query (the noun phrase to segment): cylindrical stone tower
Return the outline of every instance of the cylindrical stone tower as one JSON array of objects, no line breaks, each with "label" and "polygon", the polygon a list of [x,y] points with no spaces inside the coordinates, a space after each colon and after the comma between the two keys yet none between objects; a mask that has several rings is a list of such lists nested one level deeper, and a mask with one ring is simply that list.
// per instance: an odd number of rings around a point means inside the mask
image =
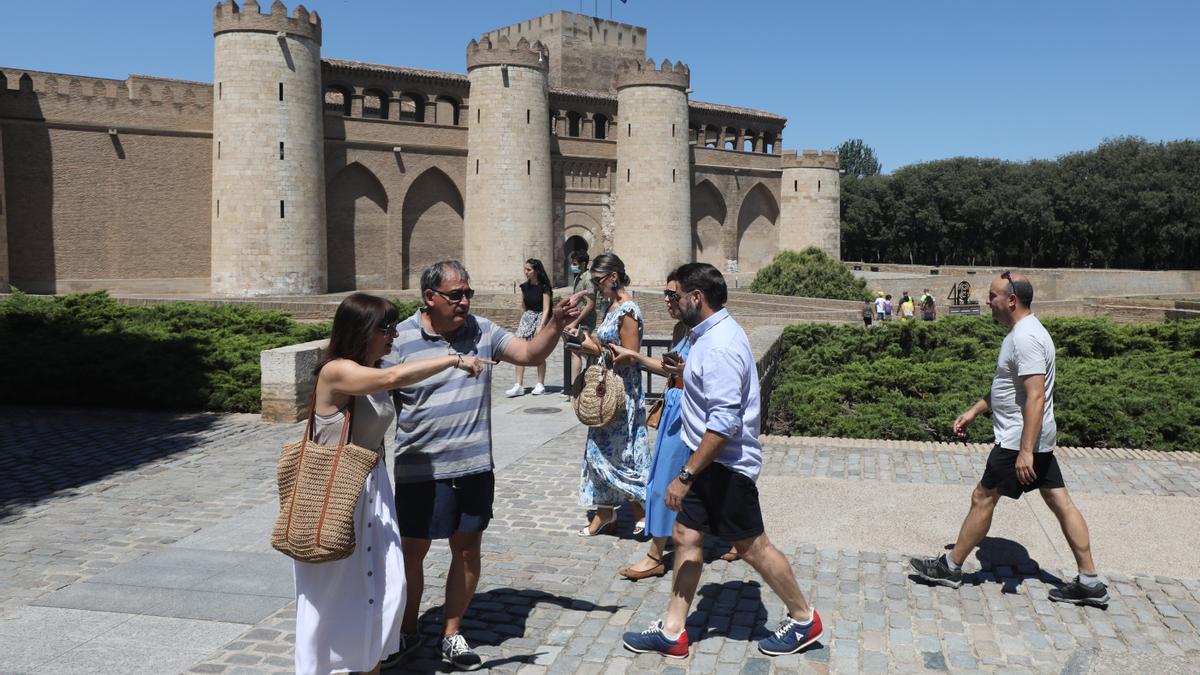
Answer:
[{"label": "cylindrical stone tower", "polygon": [[214,74],[211,287],[214,295],[236,296],[325,293],[327,286],[323,141],[323,110],[320,50],[321,24],[318,15],[298,5],[290,18],[283,4],[277,0],[265,16],[255,0],[247,0],[242,8],[228,0],[214,9],[215,70]]},{"label": "cylindrical stone tower", "polygon": [[676,266],[692,261],[690,150],[688,139],[689,112],[687,95],[689,68],[681,62],[674,65],[664,59],[660,69],[651,61],[634,60],[623,66],[618,75],[618,117],[615,132],[617,151],[614,250],[622,259],[634,285],[658,285]]},{"label": "cylindrical stone tower", "polygon": [[553,263],[553,228],[548,83],[548,54],[541,42],[530,43],[523,38],[512,45],[504,35],[493,44],[487,37],[480,43],[472,40],[467,49],[467,64],[470,92],[464,246],[464,261],[476,288],[503,288],[520,278],[522,261],[534,256],[550,267]]},{"label": "cylindrical stone tower", "polygon": [[800,155],[793,151],[782,155],[781,197],[779,220],[779,249],[799,251],[811,246],[819,247],[836,260],[840,260],[840,176],[837,152],[821,152],[805,149]]}]

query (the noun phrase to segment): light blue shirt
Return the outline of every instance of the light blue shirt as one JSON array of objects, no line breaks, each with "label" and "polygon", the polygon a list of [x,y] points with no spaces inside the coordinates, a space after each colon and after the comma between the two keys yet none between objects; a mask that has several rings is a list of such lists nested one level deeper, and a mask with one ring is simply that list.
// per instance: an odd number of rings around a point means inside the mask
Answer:
[{"label": "light blue shirt", "polygon": [[707,429],[729,439],[715,461],[754,480],[759,476],[762,462],[762,451],[758,437],[760,426],[760,391],[756,365],[745,331],[723,308],[691,330],[692,342],[683,373],[682,422],[682,438],[693,452],[697,449]]}]

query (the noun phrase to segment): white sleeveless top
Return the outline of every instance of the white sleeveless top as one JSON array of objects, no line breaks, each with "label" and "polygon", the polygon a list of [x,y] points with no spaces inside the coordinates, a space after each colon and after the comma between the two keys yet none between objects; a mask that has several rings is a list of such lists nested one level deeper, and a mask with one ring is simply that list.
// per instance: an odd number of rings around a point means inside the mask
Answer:
[{"label": "white sleeveless top", "polygon": [[[390,392],[384,391],[362,396],[354,396],[354,407],[350,440],[361,447],[378,450],[381,454],[384,450],[384,438],[396,415]],[[314,427],[314,441],[323,445],[336,445],[342,429],[345,407],[330,415],[315,414]]]}]

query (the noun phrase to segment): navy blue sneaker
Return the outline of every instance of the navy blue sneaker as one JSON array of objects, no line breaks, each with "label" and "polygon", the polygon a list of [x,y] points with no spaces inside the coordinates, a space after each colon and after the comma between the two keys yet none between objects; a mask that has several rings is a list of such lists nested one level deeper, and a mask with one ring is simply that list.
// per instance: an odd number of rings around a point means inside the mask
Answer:
[{"label": "navy blue sneaker", "polygon": [[671,641],[663,632],[663,624],[660,620],[655,622],[647,630],[640,632],[626,632],[623,637],[623,645],[631,651],[638,653],[655,652],[670,658],[681,659],[687,658],[689,654],[688,637],[685,629],[675,641]]},{"label": "navy blue sneaker", "polygon": [[823,634],[823,625],[820,617],[814,608],[812,615],[812,619],[807,625],[799,622],[790,616],[786,616],[772,635],[760,641],[758,647],[762,653],[772,656],[791,654],[799,652],[820,639]]}]

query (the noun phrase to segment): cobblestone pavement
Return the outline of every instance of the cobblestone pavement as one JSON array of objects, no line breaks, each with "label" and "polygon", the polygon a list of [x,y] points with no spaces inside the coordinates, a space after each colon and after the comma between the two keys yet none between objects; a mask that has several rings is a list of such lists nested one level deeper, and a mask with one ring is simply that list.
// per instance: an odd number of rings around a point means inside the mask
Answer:
[{"label": "cobblestone pavement", "polygon": [[[1195,672],[1200,665],[1200,579],[1108,574],[1113,601],[1107,611],[1048,602],[1047,591],[1071,571],[996,563],[973,573],[959,591],[912,583],[903,556],[875,551],[823,549],[814,541],[785,550],[801,584],[829,626],[820,646],[803,654],[771,659],[759,654],[752,641],[765,635],[783,614],[782,604],[747,565],[716,560],[724,547],[710,541],[705,577],[688,623],[693,655],[682,663],[628,652],[619,644],[622,631],[643,628],[666,610],[671,577],[634,583],[616,579],[615,569],[638,559],[646,544],[631,539],[632,522],[623,508],[618,536],[581,539],[573,533],[585,520],[576,499],[583,430],[577,427],[558,435],[498,473],[496,517],[484,540],[484,576],[464,629],[493,670],[536,673],[662,672],[857,672],[920,671],[1083,672],[1126,656]],[[273,460],[281,443],[297,435],[295,425],[269,426],[250,416],[70,413],[0,409],[0,430],[8,445],[0,456],[3,514],[0,518],[0,620],[41,597],[259,507],[273,500]],[[978,475],[986,455],[929,448],[842,447],[817,440],[800,446],[781,442],[767,447],[764,474],[828,478],[874,486],[878,481],[970,485]],[[1083,493],[1149,495],[1156,499],[1196,496],[1200,481],[1195,463],[1170,460],[1073,459],[1064,465],[1072,489]],[[196,673],[290,672],[295,611],[288,604],[191,668]],[[445,545],[436,545],[429,557],[422,627],[433,642],[448,556]],[[446,671],[430,646],[405,665],[412,672]]]}]

